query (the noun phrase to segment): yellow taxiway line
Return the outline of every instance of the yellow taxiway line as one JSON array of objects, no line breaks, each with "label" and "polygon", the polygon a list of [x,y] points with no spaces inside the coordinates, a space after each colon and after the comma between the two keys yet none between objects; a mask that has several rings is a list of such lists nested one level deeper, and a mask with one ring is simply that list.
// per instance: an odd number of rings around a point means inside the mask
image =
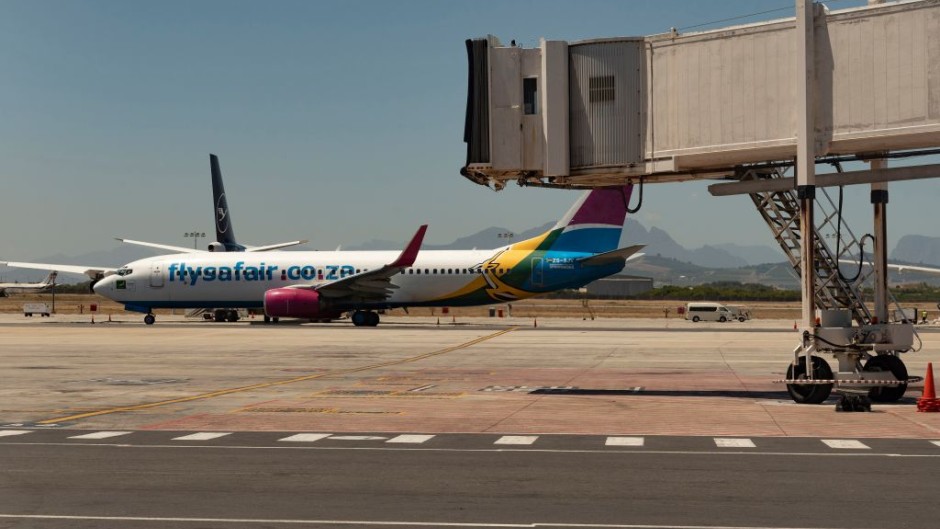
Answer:
[{"label": "yellow taxiway line", "polygon": [[497,337],[517,329],[519,327],[511,327],[506,329],[454,346],[398,360],[395,360],[358,367],[276,381],[214,391],[196,395],[137,405],[117,407],[36,421],[36,424],[51,424],[78,420],[98,416],[117,413],[139,411],[168,405],[212,398],[237,393],[335,376],[339,376],[413,362],[463,349]]}]

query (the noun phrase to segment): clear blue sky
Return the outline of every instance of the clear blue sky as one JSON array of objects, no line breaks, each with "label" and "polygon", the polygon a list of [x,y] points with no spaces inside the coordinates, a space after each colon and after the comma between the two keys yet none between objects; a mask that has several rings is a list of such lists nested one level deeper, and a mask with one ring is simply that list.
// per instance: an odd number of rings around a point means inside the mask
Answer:
[{"label": "clear blue sky", "polygon": [[[748,13],[792,7],[791,0],[605,1],[269,1],[0,1],[0,259],[25,260],[60,252],[73,255],[114,246],[114,236],[188,245],[184,231],[212,231],[208,152],[220,155],[236,232],[242,242],[251,244],[305,238],[320,249],[372,239],[405,240],[420,223],[430,223],[429,242],[443,242],[495,224],[519,231],[561,216],[577,193],[509,187],[498,194],[470,183],[457,174],[466,153],[462,139],[466,84],[465,38],[492,35],[533,47],[540,37],[573,40],[596,37],[651,34]],[[768,230],[746,198],[710,198],[701,183],[649,187],[639,221],[664,228],[686,246],[729,242],[772,245]],[[931,182],[892,185],[892,238],[908,233],[940,235],[940,227],[927,219],[940,194]],[[857,231],[868,231],[867,187],[849,193],[849,216],[856,210],[864,222]],[[792,9],[758,16],[754,20],[792,16]],[[851,0],[832,3],[836,9],[865,3]]]}]

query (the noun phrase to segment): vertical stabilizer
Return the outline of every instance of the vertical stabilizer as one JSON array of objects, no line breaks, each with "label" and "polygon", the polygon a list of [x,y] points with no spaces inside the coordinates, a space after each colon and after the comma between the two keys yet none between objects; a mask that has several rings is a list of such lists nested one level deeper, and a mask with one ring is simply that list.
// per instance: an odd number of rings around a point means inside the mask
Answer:
[{"label": "vertical stabilizer", "polygon": [[244,251],[245,248],[237,243],[235,237],[225,193],[218,157],[214,154],[210,154],[210,160],[213,194],[213,199],[216,233],[216,241],[220,243],[224,246],[226,251]]},{"label": "vertical stabilizer", "polygon": [[591,253],[602,253],[618,249],[622,231],[633,186],[629,184],[623,186],[593,189],[583,194],[548,233],[519,244],[535,249],[568,252]]}]

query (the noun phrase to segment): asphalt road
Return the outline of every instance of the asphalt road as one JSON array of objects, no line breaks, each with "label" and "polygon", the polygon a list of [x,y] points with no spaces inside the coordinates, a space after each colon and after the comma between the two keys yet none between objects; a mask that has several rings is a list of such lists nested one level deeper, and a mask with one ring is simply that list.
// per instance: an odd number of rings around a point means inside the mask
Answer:
[{"label": "asphalt road", "polygon": [[[788,450],[717,450],[703,439],[662,439],[639,449],[605,447],[586,438],[540,441],[541,445],[500,448],[473,436],[446,438],[417,447],[392,447],[361,441],[298,447],[277,445],[269,434],[240,434],[239,442],[173,445],[159,438],[168,432],[140,433],[134,442],[82,441],[53,438],[66,432],[37,432],[33,441],[0,443],[0,528],[75,528],[422,527],[604,527],[891,528],[932,529],[940,526],[940,499],[935,492],[940,455],[921,439],[917,448],[891,451],[838,451],[819,449],[819,440],[781,440]],[[800,451],[801,443],[818,448]]]}]

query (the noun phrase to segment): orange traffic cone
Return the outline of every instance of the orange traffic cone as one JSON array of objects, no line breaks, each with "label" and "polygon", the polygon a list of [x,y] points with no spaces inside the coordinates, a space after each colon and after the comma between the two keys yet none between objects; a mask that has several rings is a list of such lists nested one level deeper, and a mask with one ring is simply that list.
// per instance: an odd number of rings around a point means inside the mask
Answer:
[{"label": "orange traffic cone", "polygon": [[936,397],[932,365],[932,363],[928,363],[926,376],[925,377],[924,388],[922,397],[917,401],[917,412],[940,412],[940,402]]},{"label": "orange traffic cone", "polygon": [[794,320],[793,329],[795,331],[799,330],[798,329],[797,323]]}]

